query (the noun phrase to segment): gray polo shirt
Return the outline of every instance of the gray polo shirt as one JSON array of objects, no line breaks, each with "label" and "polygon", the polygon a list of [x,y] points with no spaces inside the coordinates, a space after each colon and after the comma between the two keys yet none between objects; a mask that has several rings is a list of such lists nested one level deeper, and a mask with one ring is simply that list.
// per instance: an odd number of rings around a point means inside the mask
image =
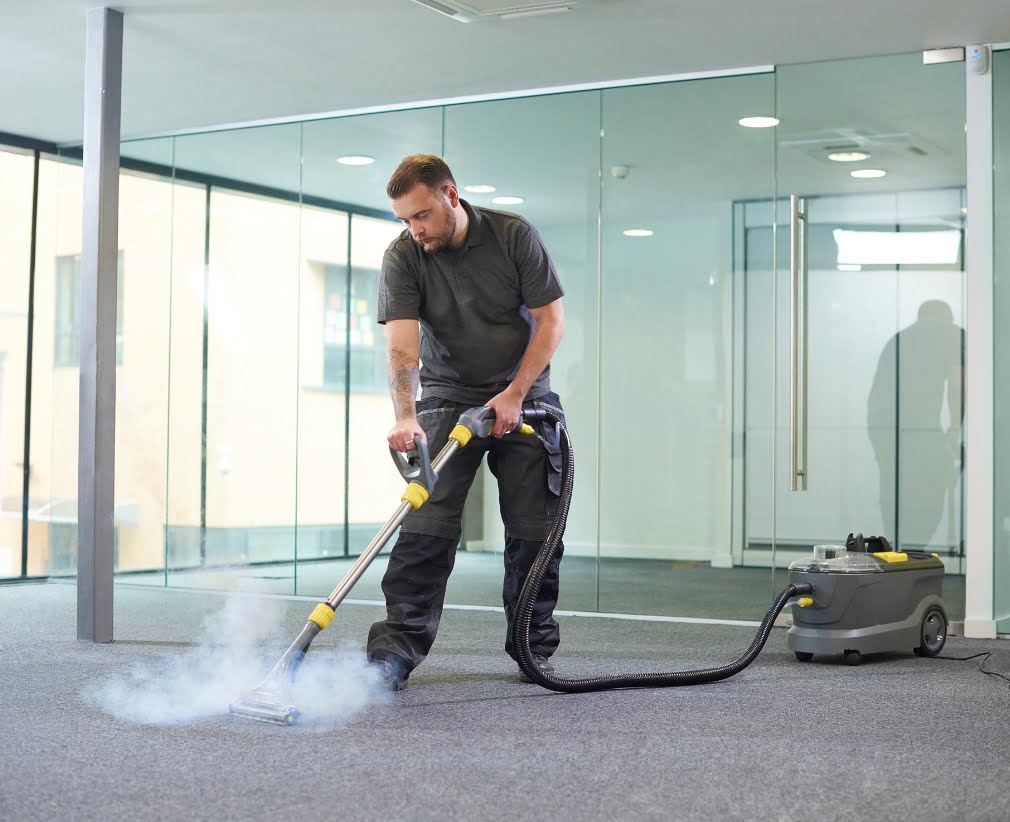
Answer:
[{"label": "gray polo shirt", "polygon": [[[506,388],[514,377],[537,325],[528,309],[542,307],[564,295],[552,262],[536,230],[519,215],[477,207],[461,200],[470,220],[463,247],[429,254],[419,247],[406,230],[385,251],[379,282],[377,322],[405,319],[419,320],[421,328],[420,350],[422,398],[437,397],[479,406]],[[534,399],[550,392],[548,365],[533,384],[525,399]]]}]

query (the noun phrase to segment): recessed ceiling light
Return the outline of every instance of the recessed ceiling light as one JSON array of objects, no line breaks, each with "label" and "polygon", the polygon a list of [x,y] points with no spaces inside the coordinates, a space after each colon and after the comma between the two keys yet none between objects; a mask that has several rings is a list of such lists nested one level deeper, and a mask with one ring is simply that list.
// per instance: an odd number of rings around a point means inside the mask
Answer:
[{"label": "recessed ceiling light", "polygon": [[649,237],[654,235],[654,231],[649,229],[629,229],[623,231],[624,236],[633,237]]},{"label": "recessed ceiling light", "polygon": [[524,198],[516,196],[501,196],[492,198],[491,202],[495,204],[506,205],[516,205],[524,202]]},{"label": "recessed ceiling light", "polygon": [[828,153],[828,159],[837,162],[854,162],[869,159],[870,154],[859,151],[841,151]]},{"label": "recessed ceiling light", "polygon": [[464,186],[464,190],[471,193],[490,193],[496,191],[496,187],[491,185],[481,184],[471,185]]},{"label": "recessed ceiling light", "polygon": [[367,155],[348,155],[337,158],[337,162],[344,165],[353,166],[360,166],[369,165],[375,162],[375,158]]},{"label": "recessed ceiling light", "polygon": [[760,116],[748,117],[743,118],[738,121],[741,126],[752,128],[770,128],[778,125],[780,121],[776,117]]},{"label": "recessed ceiling light", "polygon": [[850,172],[850,175],[856,178],[864,179],[879,178],[886,176],[887,171],[880,169],[858,169]]}]

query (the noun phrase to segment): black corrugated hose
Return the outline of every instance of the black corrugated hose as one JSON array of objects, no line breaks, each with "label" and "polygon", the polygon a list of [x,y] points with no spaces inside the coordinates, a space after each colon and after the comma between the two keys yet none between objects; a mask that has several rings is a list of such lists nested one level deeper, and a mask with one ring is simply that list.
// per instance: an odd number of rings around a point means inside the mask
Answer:
[{"label": "black corrugated hose", "polygon": [[757,634],[746,652],[732,663],[714,668],[651,674],[625,674],[577,679],[559,677],[552,673],[543,673],[535,666],[529,642],[530,624],[534,605],[546,571],[553,558],[564,531],[570,507],[574,478],[574,459],[570,437],[562,421],[545,408],[526,413],[525,420],[544,419],[553,422],[559,437],[562,456],[562,485],[558,509],[543,545],[532,565],[519,598],[512,639],[520,667],[530,680],[548,689],[561,692],[576,693],[625,688],[693,685],[718,681],[736,674],[752,662],[764,646],[776,618],[788,601],[796,595],[810,593],[813,587],[806,583],[790,584],[778,595],[759,626]]}]

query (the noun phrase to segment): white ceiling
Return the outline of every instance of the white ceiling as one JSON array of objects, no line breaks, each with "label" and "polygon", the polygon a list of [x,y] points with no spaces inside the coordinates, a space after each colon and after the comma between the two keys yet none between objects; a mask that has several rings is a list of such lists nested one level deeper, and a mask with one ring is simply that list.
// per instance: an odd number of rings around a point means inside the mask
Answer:
[{"label": "white ceiling", "polygon": [[[892,54],[957,44],[1010,41],[1010,4],[1005,0],[840,0],[831,3],[801,0],[575,0],[573,11],[545,16],[460,23],[408,0],[126,0],[115,5],[125,12],[123,131],[125,136],[380,105],[622,79],[760,65],[799,63],[846,57]],[[0,130],[58,142],[76,142],[81,135],[85,15],[97,0],[1,0],[0,19]]]}]

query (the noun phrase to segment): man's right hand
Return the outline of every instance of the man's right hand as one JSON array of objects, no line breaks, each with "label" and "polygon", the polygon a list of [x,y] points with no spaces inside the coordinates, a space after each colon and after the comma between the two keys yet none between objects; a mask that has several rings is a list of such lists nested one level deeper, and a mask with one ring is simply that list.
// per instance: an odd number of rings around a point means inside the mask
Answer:
[{"label": "man's right hand", "polygon": [[425,434],[415,418],[406,418],[397,422],[387,435],[387,441],[392,450],[406,453],[415,449],[415,436],[419,435],[422,440],[426,440]]}]

